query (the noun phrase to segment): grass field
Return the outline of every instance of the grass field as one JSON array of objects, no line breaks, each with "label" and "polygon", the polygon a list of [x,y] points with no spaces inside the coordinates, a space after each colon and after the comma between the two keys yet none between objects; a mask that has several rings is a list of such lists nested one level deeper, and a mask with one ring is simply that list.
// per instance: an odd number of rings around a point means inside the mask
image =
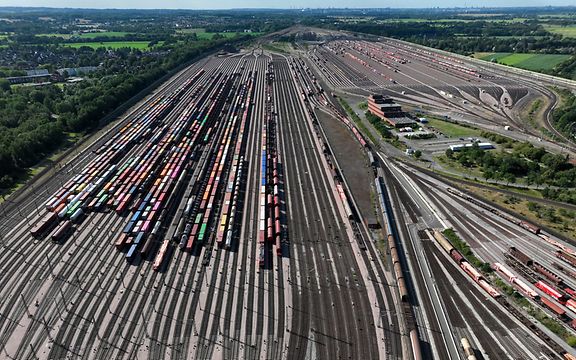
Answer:
[{"label": "grass field", "polygon": [[71,43],[64,43],[60,45],[75,48],[79,48],[83,46],[87,46],[94,49],[102,47],[115,49],[128,47],[138,49],[145,50],[149,49],[149,41],[125,41],[123,42],[93,42]]},{"label": "grass field", "polygon": [[429,118],[428,126],[431,126],[442,132],[445,135],[449,137],[458,137],[480,136],[481,131],[477,129],[467,127],[441,120]]},{"label": "grass field", "polygon": [[565,37],[571,37],[576,38],[576,25],[572,26],[549,25],[544,25],[545,30],[554,34],[559,34]]},{"label": "grass field", "polygon": [[554,68],[557,65],[569,59],[571,55],[551,54],[514,53],[479,53],[474,56],[484,60],[491,61],[495,60],[499,63],[529,70],[546,70]]},{"label": "grass field", "polygon": [[264,44],[263,47],[268,50],[273,51],[275,51],[283,53],[288,53],[292,47],[290,43],[286,42],[274,42],[272,43]]},{"label": "grass field", "polygon": [[[216,33],[198,32],[196,34],[197,39],[202,40],[211,40]],[[225,32],[221,33],[217,33],[226,38],[231,38],[236,36],[236,33],[230,32]]]}]

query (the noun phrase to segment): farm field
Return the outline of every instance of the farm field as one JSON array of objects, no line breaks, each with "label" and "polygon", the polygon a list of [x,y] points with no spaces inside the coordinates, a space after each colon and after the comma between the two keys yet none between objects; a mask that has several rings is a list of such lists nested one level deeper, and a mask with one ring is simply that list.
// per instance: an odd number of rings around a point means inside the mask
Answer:
[{"label": "farm field", "polygon": [[571,37],[576,38],[576,25],[572,26],[550,25],[544,25],[545,30],[546,30],[554,34],[558,34],[563,36],[566,37]]},{"label": "farm field", "polygon": [[554,54],[543,54],[521,53],[477,53],[474,57],[489,61],[495,60],[499,63],[525,69],[530,70],[546,70],[551,69],[570,58],[570,55]]}]

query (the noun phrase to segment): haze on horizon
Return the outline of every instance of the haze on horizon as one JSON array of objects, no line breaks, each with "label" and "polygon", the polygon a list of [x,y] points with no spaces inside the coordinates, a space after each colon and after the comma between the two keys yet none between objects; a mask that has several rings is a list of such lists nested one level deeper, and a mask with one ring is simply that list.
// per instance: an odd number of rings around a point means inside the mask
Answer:
[{"label": "haze on horizon", "polygon": [[151,0],[100,0],[96,1],[90,0],[8,0],[0,2],[0,6],[29,7],[83,8],[94,8],[99,9],[106,8],[129,9],[221,9],[244,8],[283,8],[287,9],[310,8],[430,8],[439,7],[443,8],[462,7],[533,7],[556,6],[574,6],[574,0],[441,0],[428,1],[424,0],[368,0],[357,2],[351,2],[347,0],[319,0],[313,1],[291,0],[284,2],[257,0],[236,1],[232,0],[209,1],[203,0],[196,1],[182,0],[171,0],[162,2]]}]

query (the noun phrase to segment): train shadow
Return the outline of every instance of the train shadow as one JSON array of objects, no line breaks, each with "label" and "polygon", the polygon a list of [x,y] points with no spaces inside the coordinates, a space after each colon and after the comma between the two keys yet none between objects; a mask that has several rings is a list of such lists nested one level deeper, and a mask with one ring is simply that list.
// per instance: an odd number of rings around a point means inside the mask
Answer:
[{"label": "train shadow", "polygon": [[290,248],[288,223],[287,202],[287,198],[285,189],[284,170],[284,166],[282,162],[278,161],[277,163],[278,181],[278,192],[280,212],[280,220],[281,228],[280,235],[281,239],[280,243],[281,247],[281,257],[290,258]]},{"label": "train shadow", "polygon": [[422,357],[425,359],[433,359],[433,353],[432,348],[430,343],[425,341],[420,340],[420,346]]}]

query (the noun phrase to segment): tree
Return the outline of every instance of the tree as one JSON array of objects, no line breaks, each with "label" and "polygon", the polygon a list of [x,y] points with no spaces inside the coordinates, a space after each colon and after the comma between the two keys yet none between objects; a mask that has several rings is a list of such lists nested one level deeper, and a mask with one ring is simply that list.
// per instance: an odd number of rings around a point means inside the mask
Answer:
[{"label": "tree", "polygon": [[505,175],[505,178],[507,185],[513,183],[511,184],[516,183],[516,178],[512,173],[511,175],[510,173]]},{"label": "tree", "polygon": [[414,156],[416,159],[420,159],[422,155],[422,154],[421,150],[417,150],[414,152]]},{"label": "tree", "polygon": [[10,84],[8,80],[4,79],[0,79],[0,89],[4,91],[9,91],[10,89]]}]

